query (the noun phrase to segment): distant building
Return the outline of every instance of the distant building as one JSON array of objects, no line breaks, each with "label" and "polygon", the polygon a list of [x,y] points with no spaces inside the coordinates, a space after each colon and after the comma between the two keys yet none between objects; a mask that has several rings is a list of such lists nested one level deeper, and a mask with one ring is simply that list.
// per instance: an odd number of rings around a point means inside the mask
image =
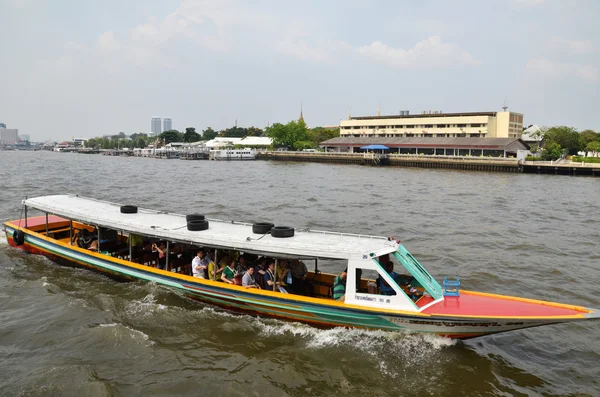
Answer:
[{"label": "distant building", "polygon": [[19,135],[20,140],[23,141],[31,141],[30,136],[25,134],[21,135]]},{"label": "distant building", "polygon": [[5,123],[1,123],[0,121],[0,129],[6,129],[6,125]]},{"label": "distant building", "polygon": [[345,137],[332,138],[319,144],[327,151],[358,153],[368,151],[363,147],[375,144],[383,146],[386,154],[424,155],[489,157],[516,157],[518,152],[522,150],[527,150],[531,148],[519,138],[470,138],[464,137],[460,138],[442,137],[444,138],[418,137]]},{"label": "distant building", "polygon": [[75,146],[84,146],[87,139],[83,138],[73,138],[72,141],[72,145]]},{"label": "distant building", "polygon": [[172,130],[172,119],[170,118],[164,118],[163,121],[163,131],[167,131]]},{"label": "distant building", "polygon": [[443,113],[439,111],[428,111],[415,115],[411,115],[406,111],[402,111],[401,114],[385,116],[350,117],[346,120],[340,120],[340,137],[410,137],[449,138],[472,137],[508,138],[519,138],[523,130],[523,114],[506,111],[490,112]]},{"label": "distant building", "polygon": [[160,117],[153,117],[151,120],[151,131],[156,134],[158,134],[162,133],[162,121]]},{"label": "distant building", "polygon": [[543,131],[536,125],[532,125],[522,132],[521,140],[533,147],[534,146],[540,147],[543,139]]},{"label": "distant building", "polygon": [[12,129],[0,128],[0,144],[9,145],[13,145],[18,143],[19,141],[18,133],[18,129]]}]

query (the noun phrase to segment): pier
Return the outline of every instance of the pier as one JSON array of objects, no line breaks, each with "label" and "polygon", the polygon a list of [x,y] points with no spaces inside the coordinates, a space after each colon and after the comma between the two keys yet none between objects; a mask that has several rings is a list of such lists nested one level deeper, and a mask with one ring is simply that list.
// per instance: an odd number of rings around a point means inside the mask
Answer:
[{"label": "pier", "polygon": [[600,164],[542,161],[520,161],[515,158],[456,156],[423,155],[385,154],[368,153],[308,152],[278,151],[274,152],[267,152],[258,154],[257,159],[262,160],[312,162],[367,165],[376,166],[392,166],[464,170],[498,172],[547,174],[581,176],[600,176]]}]

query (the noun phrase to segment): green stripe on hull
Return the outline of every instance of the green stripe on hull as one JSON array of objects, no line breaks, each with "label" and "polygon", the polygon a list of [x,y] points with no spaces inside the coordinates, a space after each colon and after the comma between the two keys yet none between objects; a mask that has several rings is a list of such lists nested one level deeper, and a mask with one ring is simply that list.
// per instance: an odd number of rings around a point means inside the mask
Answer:
[{"label": "green stripe on hull", "polygon": [[[190,286],[185,285],[183,281],[172,281],[167,279],[169,275],[154,275],[128,267],[123,264],[112,264],[110,256],[106,259],[97,258],[69,249],[30,235],[26,234],[26,243],[40,250],[80,264],[84,264],[100,271],[107,272],[130,278],[135,278],[153,282],[175,288],[187,294],[212,303],[218,306],[227,306],[246,311],[251,311],[270,316],[296,319],[300,321],[326,324],[330,325],[393,330],[399,330],[404,328],[379,316],[337,310],[333,308],[308,306],[301,302],[293,302],[289,301],[278,303],[274,297],[270,300],[262,300],[263,297],[252,296],[251,300],[247,300],[243,297],[230,290],[220,292],[216,286],[208,286],[201,284]],[[224,298],[223,293],[233,294]]]}]

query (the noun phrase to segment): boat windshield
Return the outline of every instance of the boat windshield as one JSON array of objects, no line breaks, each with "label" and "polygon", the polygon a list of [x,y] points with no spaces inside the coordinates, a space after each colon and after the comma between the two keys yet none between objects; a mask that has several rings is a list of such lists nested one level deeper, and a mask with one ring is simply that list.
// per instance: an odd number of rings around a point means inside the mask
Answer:
[{"label": "boat windshield", "polygon": [[440,285],[412,255],[403,245],[400,245],[394,255],[394,256],[398,261],[415,280],[412,284],[418,283],[432,298],[437,299],[442,298],[442,289]]}]

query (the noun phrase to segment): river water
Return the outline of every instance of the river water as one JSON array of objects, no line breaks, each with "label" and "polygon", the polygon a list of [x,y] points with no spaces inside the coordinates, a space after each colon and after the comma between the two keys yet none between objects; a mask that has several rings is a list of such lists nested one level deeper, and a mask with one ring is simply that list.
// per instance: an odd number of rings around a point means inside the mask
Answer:
[{"label": "river water", "polygon": [[[168,288],[142,282],[118,282],[88,270],[61,267],[40,256],[29,255],[8,246],[4,237],[0,246],[0,396],[356,396],[600,396],[600,333],[597,322],[543,327],[458,342],[432,336],[343,329],[321,330],[299,324],[235,314],[189,300]],[[225,162],[161,160],[45,152],[1,152],[0,220],[19,218],[21,198],[48,194],[73,193],[107,200],[182,213],[202,212],[212,217],[248,221],[271,221],[292,226],[396,236],[438,278],[460,275],[464,288],[599,307],[600,262],[600,180],[580,177],[509,174],[409,168],[376,168],[348,165],[264,162]]]}]

